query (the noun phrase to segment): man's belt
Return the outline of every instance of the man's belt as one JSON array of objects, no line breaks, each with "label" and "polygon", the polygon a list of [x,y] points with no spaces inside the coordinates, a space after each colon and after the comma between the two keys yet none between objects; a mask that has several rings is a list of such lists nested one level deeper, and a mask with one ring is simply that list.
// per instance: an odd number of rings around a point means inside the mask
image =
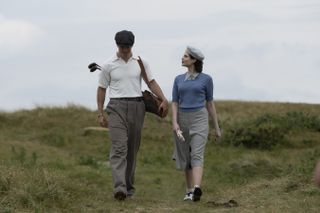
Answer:
[{"label": "man's belt", "polygon": [[115,100],[130,101],[138,101],[139,102],[143,100],[143,98],[141,97],[131,97],[125,98],[127,97],[121,98],[123,97],[119,98],[110,98],[110,100]]}]

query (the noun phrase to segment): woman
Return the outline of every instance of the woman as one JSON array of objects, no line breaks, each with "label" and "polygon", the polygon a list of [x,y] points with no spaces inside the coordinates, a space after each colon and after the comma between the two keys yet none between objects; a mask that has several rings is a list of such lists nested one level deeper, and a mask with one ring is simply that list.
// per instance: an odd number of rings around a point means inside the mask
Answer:
[{"label": "woman", "polygon": [[175,78],[172,95],[172,122],[174,133],[175,144],[174,157],[177,169],[185,171],[186,183],[186,194],[184,198],[185,201],[191,200],[195,201],[199,201],[202,194],[201,185],[203,170],[203,166],[205,146],[209,131],[208,116],[208,112],[213,121],[216,139],[221,138],[221,132],[219,126],[215,107],[213,101],[213,84],[212,79],[209,75],[202,73],[203,63],[204,57],[200,50],[188,46],[182,59],[182,66],[186,67],[188,71],[186,73],[179,75]]}]

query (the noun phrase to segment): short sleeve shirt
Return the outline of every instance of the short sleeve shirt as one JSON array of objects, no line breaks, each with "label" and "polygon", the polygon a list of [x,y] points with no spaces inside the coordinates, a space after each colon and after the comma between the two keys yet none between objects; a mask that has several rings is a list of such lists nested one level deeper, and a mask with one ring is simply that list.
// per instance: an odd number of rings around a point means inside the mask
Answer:
[{"label": "short sleeve shirt", "polygon": [[[139,59],[136,55],[132,57],[126,62],[121,58],[117,56],[113,56],[113,57],[105,62],[101,66],[101,71],[99,77],[99,87],[105,88],[109,88],[109,98],[137,97],[142,97],[141,88],[141,81],[142,79],[141,74],[141,70],[137,60]],[[142,61],[146,71],[147,76],[149,81],[153,80],[153,76],[150,70],[149,64],[142,57]]]}]

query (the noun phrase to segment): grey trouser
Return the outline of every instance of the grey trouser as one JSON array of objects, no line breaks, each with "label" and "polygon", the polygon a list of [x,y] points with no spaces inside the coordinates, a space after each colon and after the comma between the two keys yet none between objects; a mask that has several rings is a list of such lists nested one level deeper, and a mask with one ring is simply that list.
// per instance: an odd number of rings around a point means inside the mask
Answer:
[{"label": "grey trouser", "polygon": [[121,191],[131,196],[134,192],[134,177],[136,162],[137,153],[139,149],[141,137],[141,131],[143,126],[145,111],[145,106],[143,101],[134,101],[111,99],[107,107],[106,111],[108,115],[109,131],[109,136],[111,141],[110,158],[110,163],[112,171],[114,187],[114,193]]},{"label": "grey trouser", "polygon": [[193,112],[178,112],[178,123],[185,139],[185,141],[181,141],[174,131],[174,153],[173,158],[176,162],[176,168],[180,170],[189,170],[195,167],[203,167],[205,147],[209,131],[208,118],[208,113],[206,108],[202,108],[197,111]]}]

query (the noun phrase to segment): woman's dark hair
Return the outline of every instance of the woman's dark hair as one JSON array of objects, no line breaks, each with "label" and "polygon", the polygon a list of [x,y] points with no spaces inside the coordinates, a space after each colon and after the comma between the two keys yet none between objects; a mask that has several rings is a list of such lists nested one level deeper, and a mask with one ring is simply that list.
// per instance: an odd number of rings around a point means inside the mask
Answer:
[{"label": "woman's dark hair", "polygon": [[201,61],[195,58],[191,55],[189,53],[189,55],[191,59],[195,59],[196,61],[194,64],[196,72],[201,73],[203,69],[203,61]]}]

